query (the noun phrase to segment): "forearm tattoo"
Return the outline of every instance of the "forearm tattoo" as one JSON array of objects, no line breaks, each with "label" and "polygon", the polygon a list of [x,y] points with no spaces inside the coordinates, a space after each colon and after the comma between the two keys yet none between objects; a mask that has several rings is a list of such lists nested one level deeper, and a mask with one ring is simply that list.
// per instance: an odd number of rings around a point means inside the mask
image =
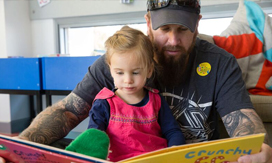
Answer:
[{"label": "forearm tattoo", "polygon": [[89,104],[75,94],[71,93],[65,98],[52,106],[47,108],[36,117],[28,128],[22,132],[19,136],[20,138],[44,144],[49,144],[59,139],[64,137],[75,127],[83,120],[88,116],[88,113],[91,108]]},{"label": "forearm tattoo", "polygon": [[[250,109],[243,109],[241,110],[232,112],[229,114],[228,114],[222,118],[223,122],[230,137],[242,136],[247,135],[258,133],[265,133],[267,132],[266,131],[262,122],[262,121],[254,110]],[[266,134],[265,143],[268,143],[268,135]]]}]

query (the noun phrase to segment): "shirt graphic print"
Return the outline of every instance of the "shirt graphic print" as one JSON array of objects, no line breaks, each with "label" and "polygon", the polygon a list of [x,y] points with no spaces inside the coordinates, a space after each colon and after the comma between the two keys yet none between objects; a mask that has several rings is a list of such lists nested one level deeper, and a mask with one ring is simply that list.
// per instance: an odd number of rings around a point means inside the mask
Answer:
[{"label": "shirt graphic print", "polygon": [[212,102],[202,102],[201,100],[201,96],[197,101],[193,101],[194,94],[190,95],[192,96],[183,97],[183,91],[181,91],[179,95],[178,95],[165,90],[161,92],[161,94],[165,99],[168,103],[171,109],[174,116],[178,122],[185,137],[186,141],[186,143],[189,143],[205,141],[209,140],[209,138],[213,132],[215,130],[210,127],[210,123],[215,123],[207,121],[208,116],[205,112],[206,109],[210,110],[212,105]]}]

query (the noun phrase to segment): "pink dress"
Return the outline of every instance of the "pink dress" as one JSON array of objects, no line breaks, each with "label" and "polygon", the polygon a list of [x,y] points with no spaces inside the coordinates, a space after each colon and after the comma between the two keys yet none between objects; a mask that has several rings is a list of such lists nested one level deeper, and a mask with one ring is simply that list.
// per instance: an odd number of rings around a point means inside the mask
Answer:
[{"label": "pink dress", "polygon": [[110,139],[110,150],[109,157],[110,161],[119,161],[131,157],[145,153],[167,147],[167,140],[162,137],[161,128],[157,121],[159,112],[161,105],[161,99],[156,90],[152,92],[149,90],[149,99],[148,103],[144,106],[140,107],[134,106],[127,104],[123,101],[110,90],[104,87],[100,92],[95,99],[107,99],[110,107],[110,118],[107,130],[106,131]]}]

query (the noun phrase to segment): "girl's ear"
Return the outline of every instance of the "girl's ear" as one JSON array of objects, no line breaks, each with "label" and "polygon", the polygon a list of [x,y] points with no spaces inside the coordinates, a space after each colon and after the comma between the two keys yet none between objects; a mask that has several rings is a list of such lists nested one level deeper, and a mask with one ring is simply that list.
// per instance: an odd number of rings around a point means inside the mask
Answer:
[{"label": "girl's ear", "polygon": [[153,65],[148,71],[147,76],[147,78],[150,78],[152,75],[154,69]]}]

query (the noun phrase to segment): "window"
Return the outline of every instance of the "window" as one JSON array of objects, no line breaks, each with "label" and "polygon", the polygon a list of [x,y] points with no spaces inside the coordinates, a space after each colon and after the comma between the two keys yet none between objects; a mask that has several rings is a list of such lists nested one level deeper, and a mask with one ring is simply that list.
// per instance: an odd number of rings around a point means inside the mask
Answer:
[{"label": "window", "polygon": [[[108,37],[112,35],[123,26],[124,22],[122,25],[104,25],[98,26],[100,25],[85,27],[66,27],[60,28],[60,53],[65,54],[71,56],[89,56],[102,55],[105,51],[104,47],[104,43]],[[221,18],[207,18],[201,20],[198,27],[199,33],[213,36],[214,35],[220,35],[222,31],[224,31],[229,25],[233,17],[223,17]],[[146,34],[147,28],[145,23],[130,23],[129,26],[140,30]],[[269,15],[272,16],[272,14]]]},{"label": "window", "polygon": [[[104,43],[108,37],[112,35],[124,25],[111,25],[109,26],[84,27],[74,28],[75,27],[67,28],[63,28],[61,33],[66,33],[61,37],[66,38],[61,40],[66,43],[61,43],[62,47],[61,54],[67,54],[71,56],[89,56],[102,55],[105,51],[104,47]],[[205,19],[201,20],[198,28],[200,33],[210,35],[219,35],[222,31],[228,27],[232,18],[219,18],[215,19]],[[147,28],[145,22],[140,24],[129,24],[130,27],[135,28],[141,31],[146,34]]]},{"label": "window", "polygon": [[232,17],[227,17],[229,18],[224,18],[208,19],[204,19],[200,20],[198,29],[199,33],[213,36],[214,35],[219,35],[229,26],[232,19]]},{"label": "window", "polygon": [[[104,43],[108,37],[109,37],[114,34],[117,30],[121,29],[123,25],[112,25],[108,26],[87,27],[75,28],[68,28],[62,29],[66,36],[64,40],[62,41],[67,43],[61,43],[64,47],[65,44],[66,48],[60,48],[62,49],[61,53],[64,54],[68,54],[71,56],[90,56],[101,55],[105,53],[104,47]],[[147,24],[144,23],[140,24],[129,24],[130,27],[140,30],[145,34],[146,34],[146,25]]]}]

